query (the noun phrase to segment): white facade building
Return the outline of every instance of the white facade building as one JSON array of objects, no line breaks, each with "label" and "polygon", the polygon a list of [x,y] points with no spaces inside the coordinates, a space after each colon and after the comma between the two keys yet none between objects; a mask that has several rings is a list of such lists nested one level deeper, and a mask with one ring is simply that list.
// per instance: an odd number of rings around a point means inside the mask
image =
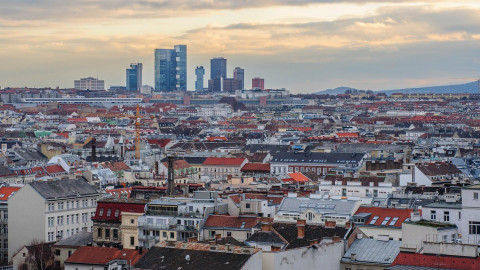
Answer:
[{"label": "white facade building", "polygon": [[91,91],[105,90],[104,84],[104,80],[99,80],[98,78],[88,77],[86,78],[82,78],[79,80],[75,80],[74,83],[74,88],[77,90],[93,90]]},{"label": "white facade building", "polygon": [[91,231],[93,224],[90,218],[94,215],[99,194],[95,188],[82,180],[58,180],[60,181],[40,182],[32,182],[20,189],[15,195],[10,198],[8,206],[10,224],[15,224],[15,226],[10,226],[8,234],[9,240],[9,248],[8,250],[9,258],[21,247],[29,244],[34,240],[42,242],[51,242],[63,239],[82,231]]}]

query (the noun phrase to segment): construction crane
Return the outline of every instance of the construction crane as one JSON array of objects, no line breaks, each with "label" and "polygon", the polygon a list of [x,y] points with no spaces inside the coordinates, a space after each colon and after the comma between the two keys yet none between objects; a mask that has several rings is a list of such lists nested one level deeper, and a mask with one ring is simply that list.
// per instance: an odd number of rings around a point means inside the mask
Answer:
[{"label": "construction crane", "polygon": [[136,113],[136,117],[135,128],[136,132],[135,145],[135,159],[139,161],[141,157],[140,152],[141,143],[140,140],[140,108],[139,104],[137,104]]}]

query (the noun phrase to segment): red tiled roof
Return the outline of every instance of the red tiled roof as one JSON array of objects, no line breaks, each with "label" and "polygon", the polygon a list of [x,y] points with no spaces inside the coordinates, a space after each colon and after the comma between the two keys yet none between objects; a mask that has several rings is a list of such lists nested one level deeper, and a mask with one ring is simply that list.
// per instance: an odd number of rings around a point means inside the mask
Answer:
[{"label": "red tiled roof", "polygon": [[[190,168],[192,167],[187,161],[183,160],[175,160],[174,163],[174,169],[177,170],[181,169]],[[163,162],[162,164],[166,167],[168,167],[168,162]]]},{"label": "red tiled roof", "polygon": [[46,170],[48,174],[65,173],[65,170],[59,165],[50,165],[46,167]]},{"label": "red tiled roof", "polygon": [[269,163],[265,164],[259,163],[246,163],[241,169],[242,172],[251,171],[255,171],[270,172],[270,165]]},{"label": "red tiled roof", "polygon": [[217,228],[229,228],[246,229],[250,229],[259,223],[261,218],[257,217],[234,216],[222,215],[210,215],[205,222],[204,227]]},{"label": "red tiled roof", "polygon": [[359,134],[357,133],[337,133],[336,135],[341,138],[355,138],[359,137]]},{"label": "red tiled roof", "polygon": [[243,158],[236,158],[216,157],[208,157],[203,163],[203,165],[220,165],[235,166],[239,166],[247,159]]},{"label": "red tiled roof", "polygon": [[20,188],[21,187],[7,187],[5,186],[0,188],[0,201],[7,201],[11,195],[12,195],[17,192]]},{"label": "red tiled roof", "polygon": [[292,178],[297,182],[310,182],[311,180],[307,177],[301,173],[299,172],[297,173],[289,173],[288,175]]},{"label": "red tiled roof", "polygon": [[135,265],[146,252],[139,254],[139,251],[132,249],[123,249],[102,247],[84,246],[76,250],[64,263],[76,264],[75,263],[81,264],[100,265],[105,265],[109,262],[116,259],[126,260],[127,262],[131,262],[131,265]]},{"label": "red tiled roof", "polygon": [[[384,226],[400,228],[402,227],[402,224],[406,219],[411,218],[411,214],[413,211],[413,209],[400,209],[394,208],[372,207],[360,207],[355,214],[364,213],[369,213],[372,215],[365,221],[365,225],[378,226],[382,226],[382,222],[384,222],[387,217],[391,217],[388,221]],[[377,217],[376,222],[370,224],[375,217]],[[392,225],[394,218],[398,218],[398,220]]]},{"label": "red tiled roof", "polygon": [[425,254],[413,253],[400,252],[392,264],[392,266],[399,265],[403,265],[425,267],[434,267],[439,266],[439,269],[460,269],[464,270],[475,269],[480,269],[480,257],[473,258],[467,257],[448,256],[436,255]]},{"label": "red tiled roof", "polygon": [[207,137],[207,140],[210,141],[227,141],[227,138],[223,136],[219,136],[217,137]]},{"label": "red tiled roof", "polygon": [[121,213],[123,212],[140,213],[144,213],[145,207],[145,203],[141,203],[117,202],[104,202],[100,201],[97,205],[96,212],[94,217],[92,217],[92,220],[111,221],[121,221]]}]

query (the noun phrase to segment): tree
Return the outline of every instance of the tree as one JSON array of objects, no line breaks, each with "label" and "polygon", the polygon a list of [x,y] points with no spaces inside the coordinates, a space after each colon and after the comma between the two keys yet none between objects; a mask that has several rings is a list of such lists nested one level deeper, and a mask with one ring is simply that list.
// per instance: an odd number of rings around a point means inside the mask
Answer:
[{"label": "tree", "polygon": [[[42,242],[35,240],[33,240],[29,245],[25,246],[28,252],[23,265],[27,265],[29,269],[42,270],[51,270],[55,269],[54,256],[52,249],[52,243],[48,243]],[[18,269],[24,269],[20,265]]]}]

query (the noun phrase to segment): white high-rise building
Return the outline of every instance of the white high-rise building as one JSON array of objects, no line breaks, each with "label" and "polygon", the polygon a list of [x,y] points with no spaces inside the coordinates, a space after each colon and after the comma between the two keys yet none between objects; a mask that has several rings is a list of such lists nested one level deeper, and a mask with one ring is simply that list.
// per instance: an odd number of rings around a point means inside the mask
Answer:
[{"label": "white high-rise building", "polygon": [[104,80],[99,80],[98,78],[88,77],[86,78],[82,78],[79,80],[75,80],[74,83],[74,88],[77,90],[90,90],[94,91],[103,90],[105,89],[104,84]]}]

